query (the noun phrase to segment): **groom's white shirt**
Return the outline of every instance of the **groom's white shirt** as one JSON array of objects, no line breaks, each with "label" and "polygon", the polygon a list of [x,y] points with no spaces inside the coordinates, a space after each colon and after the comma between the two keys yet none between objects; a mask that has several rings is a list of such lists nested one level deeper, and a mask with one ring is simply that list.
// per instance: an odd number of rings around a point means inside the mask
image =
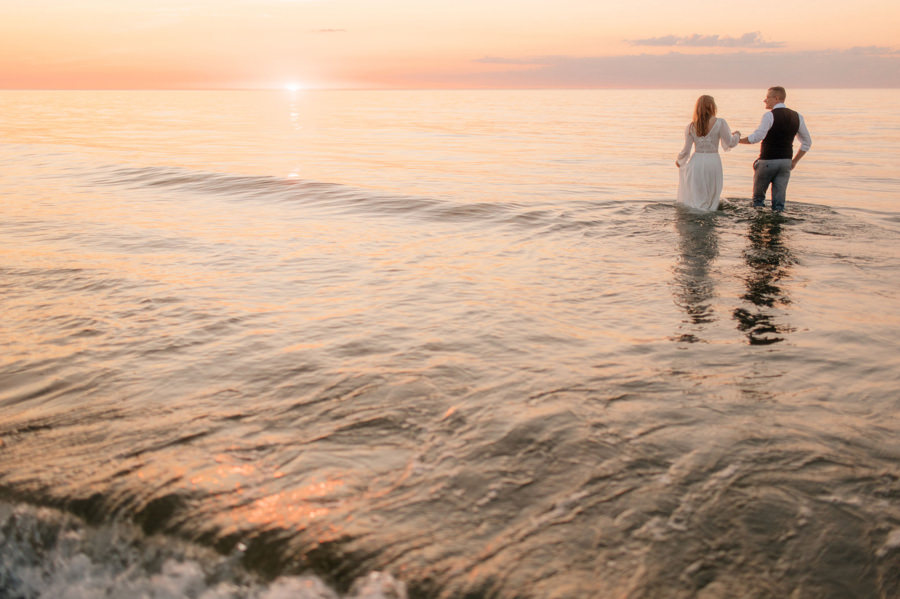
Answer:
[{"label": "groom's white shirt", "polygon": [[[754,132],[747,137],[748,142],[752,144],[762,141],[774,123],[774,117],[771,111],[765,112],[758,127]],[[799,139],[801,143],[800,150],[805,152],[810,149],[812,141],[803,116],[798,113],[799,119],[799,128],[796,135]],[[777,103],[773,108],[773,110],[777,108],[786,108],[785,103]]]}]

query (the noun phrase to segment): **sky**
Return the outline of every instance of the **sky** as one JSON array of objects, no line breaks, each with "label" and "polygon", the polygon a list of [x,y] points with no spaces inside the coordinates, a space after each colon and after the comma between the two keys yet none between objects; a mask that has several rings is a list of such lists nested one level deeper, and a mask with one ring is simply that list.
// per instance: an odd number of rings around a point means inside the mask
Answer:
[{"label": "sky", "polygon": [[900,87],[900,3],[895,0],[791,0],[787,1],[625,0],[0,0],[0,89],[469,88],[744,88],[773,86],[821,88]]}]

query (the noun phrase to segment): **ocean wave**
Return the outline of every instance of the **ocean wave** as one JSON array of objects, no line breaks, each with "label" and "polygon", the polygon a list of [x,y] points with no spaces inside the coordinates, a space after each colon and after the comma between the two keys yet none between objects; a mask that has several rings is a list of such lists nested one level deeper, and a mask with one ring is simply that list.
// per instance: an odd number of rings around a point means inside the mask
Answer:
[{"label": "ocean wave", "polygon": [[468,201],[445,197],[429,197],[385,193],[341,184],[273,176],[249,175],[203,171],[171,166],[116,166],[98,167],[90,178],[90,184],[109,187],[122,187],[139,190],[168,190],[173,192],[201,194],[235,200],[251,199],[279,203],[291,203],[339,214],[410,218],[454,223],[492,223],[527,229],[578,230],[589,229],[599,224],[594,215],[580,214],[579,207],[587,211],[605,207],[622,210],[622,201],[565,203],[565,209],[556,204],[555,198],[549,198],[547,203],[538,205],[499,201]]}]

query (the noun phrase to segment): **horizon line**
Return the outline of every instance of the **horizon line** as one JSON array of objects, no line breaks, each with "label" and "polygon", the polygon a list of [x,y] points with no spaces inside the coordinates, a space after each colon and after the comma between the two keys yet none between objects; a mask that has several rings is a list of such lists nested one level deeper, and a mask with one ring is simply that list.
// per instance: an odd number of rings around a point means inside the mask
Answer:
[{"label": "horizon line", "polygon": [[[287,89],[283,87],[0,87],[0,92],[9,91],[183,91],[195,91],[272,91],[288,93],[300,93],[320,91],[587,91],[692,90],[701,89],[738,90],[755,90],[760,86],[742,86],[738,87],[726,86],[632,86],[579,86],[485,87],[481,86],[463,87],[362,87],[303,87],[296,89]],[[794,85],[790,89],[831,90],[873,90],[900,89],[900,85],[872,86],[816,86]]]}]

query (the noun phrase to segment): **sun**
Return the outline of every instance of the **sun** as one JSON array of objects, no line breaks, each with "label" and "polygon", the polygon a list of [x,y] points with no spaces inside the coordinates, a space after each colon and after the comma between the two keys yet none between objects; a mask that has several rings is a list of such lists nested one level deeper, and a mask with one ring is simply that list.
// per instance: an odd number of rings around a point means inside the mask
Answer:
[{"label": "sun", "polygon": [[289,92],[296,92],[301,90],[306,89],[304,85],[296,81],[291,81],[284,84],[284,89]]}]

